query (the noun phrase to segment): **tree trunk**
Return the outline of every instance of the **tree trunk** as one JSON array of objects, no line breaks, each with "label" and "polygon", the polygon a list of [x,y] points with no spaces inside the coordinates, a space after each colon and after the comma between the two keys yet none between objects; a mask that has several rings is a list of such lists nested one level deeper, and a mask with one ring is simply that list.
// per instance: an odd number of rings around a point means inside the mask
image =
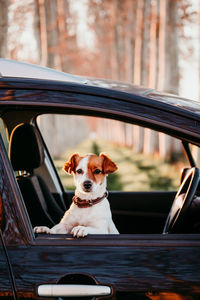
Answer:
[{"label": "tree trunk", "polygon": [[165,67],[166,59],[165,55],[166,43],[166,7],[167,3],[165,2],[168,0],[159,0],[159,33],[158,52],[158,78],[157,89],[160,90],[164,90],[165,72]]},{"label": "tree trunk", "polygon": [[149,85],[148,84],[149,70],[149,61],[150,63],[149,56],[149,52],[150,32],[150,18],[151,6],[151,2],[150,0],[144,2],[143,13],[142,40],[142,47],[141,52],[142,50],[141,69],[141,84],[145,86]]},{"label": "tree trunk", "polygon": [[44,4],[46,20],[47,41],[47,66],[51,68],[56,68],[58,63],[58,57],[57,48],[58,42],[57,23],[57,2],[55,1],[48,0],[44,0]]},{"label": "tree trunk", "polygon": [[0,57],[7,58],[8,58],[7,44],[7,40],[8,22],[8,8],[9,0],[0,0],[0,29],[1,27],[0,34]]},{"label": "tree trunk", "polygon": [[[158,52],[159,55],[158,60],[158,87],[157,85],[158,90],[164,90],[165,84],[165,74],[166,70],[165,66],[166,62],[166,57],[165,53],[166,47],[166,14],[167,8],[166,10],[167,4],[167,0],[159,0],[160,9],[159,28],[159,42],[158,47],[159,45]],[[164,134],[160,133],[159,134],[159,153],[160,157],[164,159],[167,155],[169,148],[169,141]]]},{"label": "tree trunk", "polygon": [[157,84],[158,76],[158,31],[158,5],[157,0],[151,0],[151,7],[150,26],[150,30],[149,49],[149,72],[148,83],[148,87],[152,88],[156,88]]},{"label": "tree trunk", "polygon": [[[154,31],[153,33],[153,37],[151,35],[153,30],[155,31],[155,25],[150,22],[152,18],[152,9],[155,7],[152,7],[152,2],[154,1],[145,1],[144,4],[144,18],[142,46],[142,54],[141,75],[141,84],[147,87],[150,81],[150,75],[151,77],[150,71],[152,66],[150,58],[150,53],[152,57],[154,55],[156,55],[150,50],[151,42],[155,43],[154,39],[151,41],[151,38],[155,38],[154,37],[155,33]],[[144,129],[144,145],[143,150],[145,154],[150,154],[154,153],[157,148],[157,133],[153,131],[148,129]],[[154,52],[156,48],[157,47],[154,47]],[[152,67],[155,68],[155,66]]]},{"label": "tree trunk", "polygon": [[166,10],[167,8],[166,15],[166,30],[165,51],[166,62],[165,65],[165,70],[164,91],[166,91],[172,93],[178,94],[179,80],[178,54],[178,26],[177,22],[178,6],[177,0],[168,0]]},{"label": "tree trunk", "polygon": [[[160,19],[159,42],[159,58],[158,89],[161,90],[172,93],[178,93],[179,72],[178,71],[178,40],[177,25],[176,21],[178,10],[177,4],[177,0],[160,0]],[[167,157],[171,149],[172,145],[172,139],[161,133],[159,135],[159,148],[160,156],[163,158]]]},{"label": "tree trunk", "polygon": [[135,125],[134,127],[133,134],[133,149],[135,153],[139,153],[143,152],[144,146],[144,128]]},{"label": "tree trunk", "polygon": [[57,6],[58,12],[57,10],[58,16],[57,22],[58,28],[58,44],[59,64],[59,69],[60,69],[65,72],[69,72],[68,63],[69,59],[66,54],[69,53],[67,45],[69,39],[68,38],[67,24],[66,21],[69,16],[69,2],[65,0],[57,0]]},{"label": "tree trunk", "polygon": [[34,3],[34,31],[37,45],[38,53],[38,64],[40,64],[46,66],[47,62],[47,38],[46,23],[46,19],[44,5],[44,0],[35,0]]},{"label": "tree trunk", "polygon": [[142,36],[143,22],[144,22],[143,18],[144,0],[137,0],[136,19],[136,33],[135,42],[134,61],[134,83],[140,85],[141,83],[141,63],[142,59],[141,55],[142,51]]},{"label": "tree trunk", "polygon": [[136,0],[132,0],[134,1],[129,1],[127,2],[127,6],[126,8],[128,12],[127,15],[126,31],[125,38],[126,45],[125,50],[126,48],[125,59],[125,65],[126,81],[130,82],[132,83],[134,79],[134,57],[135,47],[136,27],[135,21],[136,17],[136,7],[137,3]]}]

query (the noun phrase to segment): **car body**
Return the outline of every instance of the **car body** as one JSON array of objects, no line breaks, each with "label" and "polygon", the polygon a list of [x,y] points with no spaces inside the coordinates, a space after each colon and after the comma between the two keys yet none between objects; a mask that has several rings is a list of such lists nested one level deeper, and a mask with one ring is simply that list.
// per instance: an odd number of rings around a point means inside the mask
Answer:
[{"label": "car body", "polygon": [[[13,128],[22,123],[32,124],[39,130],[35,121],[36,117],[41,114],[70,114],[103,117],[139,125],[165,133],[182,141],[190,164],[189,169],[194,167],[198,169],[189,149],[188,144],[200,146],[200,103],[183,99],[177,96],[157,92],[151,89],[105,80],[77,77],[60,72],[27,64],[0,59],[0,116],[5,129],[1,131],[0,144],[0,213],[1,236],[0,243],[0,297],[20,299],[22,298],[39,299],[42,294],[51,299],[49,291],[54,289],[56,297],[66,296],[66,292],[75,287],[76,291],[80,289],[87,294],[85,290],[96,287],[100,288],[96,293],[92,291],[90,295],[101,295],[100,289],[110,298],[117,299],[200,299],[200,234],[196,232],[181,232],[170,234],[162,234],[164,224],[174,199],[176,191],[139,192],[110,192],[109,199],[112,209],[113,217],[116,223],[121,229],[121,235],[90,235],[82,239],[77,239],[69,235],[34,235],[31,222],[9,158],[5,134],[7,132],[9,142]],[[65,191],[59,179],[46,145],[42,144],[45,150],[45,162],[43,176],[51,176],[58,186],[56,198],[60,198],[66,203],[73,194],[69,191]],[[198,196],[198,186],[194,190]]]}]

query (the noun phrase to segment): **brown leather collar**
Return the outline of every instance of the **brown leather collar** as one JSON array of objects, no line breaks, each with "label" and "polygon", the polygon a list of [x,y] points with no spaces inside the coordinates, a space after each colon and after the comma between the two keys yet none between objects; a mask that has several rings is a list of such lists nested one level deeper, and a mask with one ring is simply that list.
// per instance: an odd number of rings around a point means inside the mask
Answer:
[{"label": "brown leather collar", "polygon": [[76,205],[80,208],[87,208],[92,206],[100,202],[105,198],[108,196],[108,192],[106,191],[102,197],[99,197],[95,199],[92,199],[88,200],[82,199],[75,195],[72,199],[75,205]]}]

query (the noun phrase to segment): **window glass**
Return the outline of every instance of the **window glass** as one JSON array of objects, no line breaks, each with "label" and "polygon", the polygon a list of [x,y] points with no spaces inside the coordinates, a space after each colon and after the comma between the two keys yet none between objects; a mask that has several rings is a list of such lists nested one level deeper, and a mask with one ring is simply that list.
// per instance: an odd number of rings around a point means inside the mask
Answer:
[{"label": "window glass", "polygon": [[68,176],[63,170],[64,163],[72,153],[77,152],[81,155],[92,153],[98,154],[105,151],[118,165],[118,171],[108,176],[108,190],[137,191],[162,190],[176,190],[180,182],[180,171],[185,165],[185,161],[182,144],[179,140],[155,131],[119,121],[100,118],[72,115],[43,115],[38,118],[38,124],[51,155],[53,159],[64,187],[67,190],[74,190],[73,176]]}]

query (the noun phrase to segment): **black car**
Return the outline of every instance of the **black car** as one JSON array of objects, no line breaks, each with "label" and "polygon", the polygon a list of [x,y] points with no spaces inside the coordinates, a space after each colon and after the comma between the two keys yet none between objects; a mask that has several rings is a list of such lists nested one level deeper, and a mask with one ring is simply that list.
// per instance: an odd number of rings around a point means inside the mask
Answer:
[{"label": "black car", "polygon": [[[0,141],[0,298],[28,299],[76,297],[122,299],[200,299],[200,229],[199,188],[200,172],[197,161],[193,155],[193,148],[197,151],[200,144],[200,103],[183,99],[179,97],[123,83],[78,77],[41,67],[8,60],[0,59],[0,126],[1,130]],[[111,206],[114,221],[120,233],[119,235],[89,235],[81,240],[69,235],[34,234],[33,227],[37,225],[45,225],[51,227],[57,223],[71,203],[73,191],[64,188],[41,132],[39,121],[44,115],[55,115],[63,116],[86,116],[137,125],[165,134],[178,140],[184,149],[187,161],[183,159],[185,164],[180,175],[180,186],[177,190],[137,191],[110,191],[108,198]],[[72,127],[64,125],[63,131],[72,131]],[[23,129],[21,134],[14,134],[20,125]],[[135,181],[139,180],[139,176],[135,175]]]}]

